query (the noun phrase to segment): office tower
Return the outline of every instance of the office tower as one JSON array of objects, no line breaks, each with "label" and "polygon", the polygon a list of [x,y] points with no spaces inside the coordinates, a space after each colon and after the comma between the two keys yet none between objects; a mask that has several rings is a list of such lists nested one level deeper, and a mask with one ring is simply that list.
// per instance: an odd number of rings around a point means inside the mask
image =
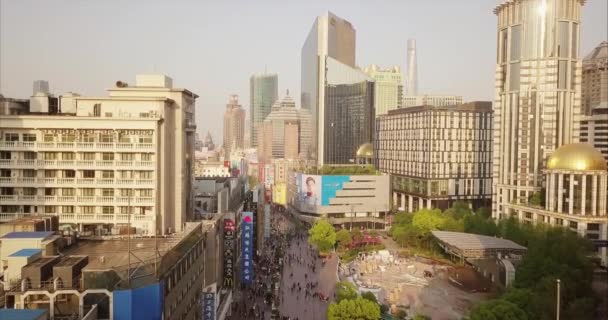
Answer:
[{"label": "office tower", "polygon": [[301,108],[310,110],[313,117],[312,158],[317,160],[317,165],[347,163],[354,162],[356,150],[361,144],[371,142],[374,122],[373,91],[373,80],[355,66],[355,43],[356,33],[351,23],[328,12],[327,14],[317,17],[302,48],[301,83]]},{"label": "office tower", "polygon": [[590,115],[593,113],[593,109],[598,108],[608,108],[608,41],[603,41],[586,56],[583,61],[582,80],[582,106],[583,114]]},{"label": "office tower", "polygon": [[439,107],[455,105],[464,103],[462,96],[448,95],[417,95],[415,96],[407,96],[403,97],[402,107],[404,108],[418,106],[434,106]]},{"label": "office tower", "polygon": [[407,63],[408,71],[407,78],[407,88],[406,92],[408,96],[414,96],[418,95],[418,81],[417,66],[416,47],[416,43],[415,39],[408,39],[407,46]]},{"label": "office tower", "polygon": [[203,142],[203,147],[205,147],[210,151],[214,150],[215,149],[215,145],[212,137],[210,131],[208,131]]},{"label": "office tower", "polygon": [[423,208],[435,208],[448,209],[454,201],[463,200],[471,202],[474,208],[489,206],[491,199],[492,171],[492,109],[491,102],[472,102],[459,105],[446,107],[422,106],[392,110],[376,119],[375,160],[378,169],[392,176],[393,203],[401,210],[413,212]]},{"label": "office tower", "polygon": [[278,98],[278,78],[277,74],[269,74],[265,73],[250,76],[250,133],[249,137],[251,146],[256,148],[259,127],[270,112],[272,106]]},{"label": "office tower", "polygon": [[[119,81],[116,87],[109,89],[109,97],[94,97],[69,94],[60,97],[61,112],[52,114],[46,100],[38,100],[37,112],[18,115],[0,116],[0,165],[0,219],[5,221],[27,214],[45,214],[59,216],[61,223],[71,224],[75,230],[97,234],[109,234],[114,227],[130,224],[141,234],[169,233],[181,230],[190,211],[191,172],[194,148],[194,120],[196,95],[187,90],[173,87],[171,78],[163,75],[137,75],[135,87]],[[30,107],[34,105],[38,96],[30,98]]]},{"label": "office tower", "polygon": [[268,161],[272,159],[291,159],[306,158],[311,141],[311,115],[309,110],[303,109],[297,109],[294,101],[287,92],[287,97],[275,102],[270,113],[263,122],[260,128],[258,140],[259,140],[258,155],[261,161]]},{"label": "office tower", "polygon": [[540,192],[544,185],[543,171],[548,157],[560,146],[578,141],[580,132],[581,99],[581,60],[579,56],[580,15],[582,0],[549,1],[545,0],[526,0],[522,1],[505,1],[493,10],[498,19],[498,41],[494,111],[494,179],[493,216],[497,218],[506,217],[511,206],[524,203],[536,192]]},{"label": "office tower", "polygon": [[49,89],[49,85],[48,81],[42,80],[35,80],[33,83],[33,94],[31,95],[37,95],[35,94],[40,93],[49,94],[50,93]]},{"label": "office tower", "polygon": [[232,151],[244,148],[245,118],[245,111],[238,102],[238,95],[231,95],[225,111],[224,116],[224,128],[223,145],[225,157],[228,159]]},{"label": "office tower", "polygon": [[384,70],[380,69],[377,65],[372,65],[365,68],[364,72],[374,80],[374,104],[376,117],[380,115],[385,114],[390,110],[401,108],[403,97],[402,73],[401,75],[400,67],[396,66],[390,69]]}]

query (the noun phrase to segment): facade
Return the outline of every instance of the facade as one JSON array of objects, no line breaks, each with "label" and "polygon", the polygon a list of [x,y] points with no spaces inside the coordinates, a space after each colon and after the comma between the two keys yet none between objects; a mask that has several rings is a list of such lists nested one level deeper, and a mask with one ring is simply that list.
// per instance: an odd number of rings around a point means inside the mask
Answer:
[{"label": "facade", "polygon": [[0,115],[0,219],[5,221],[26,215],[37,214],[57,215],[62,224],[71,224],[75,229],[101,234],[110,233],[114,227],[130,224],[137,229],[137,233],[152,234],[158,233],[165,234],[181,230],[191,211],[191,192],[195,127],[194,120],[196,95],[185,89],[173,88],[171,78],[163,75],[137,75],[135,87],[119,81],[116,88],[109,89],[109,97],[90,97],[64,94],[57,102],[57,113],[50,113],[50,99],[34,101],[40,97],[34,96],[30,101],[30,111],[26,115]]},{"label": "facade", "polygon": [[[515,203],[505,205],[508,215],[515,217],[526,223],[544,223],[567,228],[592,241],[608,241],[608,166],[601,153],[590,145],[585,143],[576,143],[561,146],[548,159],[545,172],[546,187],[544,203],[540,205]],[[599,246],[597,253],[603,266],[608,266],[607,246]]]},{"label": "facade", "polygon": [[[350,227],[356,225],[365,226],[384,227],[386,222],[384,219],[386,214],[390,209],[390,177],[386,175],[353,174],[349,175],[322,175],[293,172],[288,176],[287,189],[287,203],[290,210],[295,211],[302,220],[311,221],[321,218],[326,218],[334,225],[346,226]],[[345,168],[354,168],[357,166],[348,166]]]},{"label": "facade", "polygon": [[608,106],[604,107],[596,107],[592,110],[592,114],[587,116],[583,116],[580,126],[581,133],[580,136],[580,142],[584,142],[592,145],[601,152],[608,163]]},{"label": "facade", "polygon": [[257,139],[259,128],[268,115],[271,111],[271,108],[278,98],[278,78],[277,74],[265,74],[252,75],[250,78],[250,130],[251,147],[257,147],[258,143]]},{"label": "facade", "polygon": [[245,146],[245,111],[238,102],[238,95],[230,95],[229,102],[226,106],[226,110],[224,114],[223,143],[224,153],[227,157],[235,150],[243,149]]},{"label": "facade", "polygon": [[295,103],[288,94],[282,101],[277,100],[273,105],[272,110],[264,120],[260,128],[258,140],[259,140],[258,157],[259,161],[269,161],[272,159],[297,159],[301,156],[305,158],[310,153],[311,135],[311,116],[309,110],[301,109],[296,109]]},{"label": "facade", "polygon": [[301,107],[311,111],[312,116],[312,151],[311,158],[317,160],[318,165],[329,164],[347,164],[355,160],[355,152],[358,146],[371,140],[373,132],[374,107],[373,80],[355,67],[355,51],[356,33],[351,23],[328,12],[327,14],[317,17],[302,48],[301,83]]},{"label": "facade", "polygon": [[595,108],[608,108],[608,41],[604,41],[583,59],[582,82],[582,113],[590,116]]},{"label": "facade", "polygon": [[364,72],[374,80],[374,97],[375,117],[385,114],[390,110],[401,108],[403,99],[403,78],[399,66],[395,66],[391,69],[385,70],[380,69],[377,65],[372,65],[365,68]]},{"label": "facade", "polygon": [[414,212],[422,208],[433,208],[448,209],[454,201],[464,200],[472,203],[473,207],[488,206],[491,197],[492,133],[492,110],[490,102],[473,102],[465,104],[447,107],[424,106],[394,110],[377,118],[375,145],[376,154],[375,158],[376,166],[379,170],[392,176],[393,204],[400,210]]},{"label": "facade", "polygon": [[403,97],[402,107],[405,108],[409,107],[422,106],[424,105],[440,107],[462,104],[463,100],[462,96],[446,95],[410,95]]},{"label": "facade", "polygon": [[4,97],[0,94],[0,115],[11,115],[24,114],[29,111],[29,99],[17,99]]},{"label": "facade", "polygon": [[540,191],[544,184],[543,170],[551,153],[562,145],[577,142],[580,134],[581,100],[581,59],[579,55],[580,23],[581,7],[585,1],[579,0],[549,1],[539,0],[505,1],[494,9],[498,19],[498,40],[494,106],[493,217],[499,218],[505,215],[504,204],[525,202],[534,193]]},{"label": "facade", "polygon": [[407,89],[406,91],[408,96],[416,96],[418,93],[418,85],[417,64],[416,47],[416,43],[415,39],[408,39],[407,46],[407,65],[408,69],[407,82]]}]

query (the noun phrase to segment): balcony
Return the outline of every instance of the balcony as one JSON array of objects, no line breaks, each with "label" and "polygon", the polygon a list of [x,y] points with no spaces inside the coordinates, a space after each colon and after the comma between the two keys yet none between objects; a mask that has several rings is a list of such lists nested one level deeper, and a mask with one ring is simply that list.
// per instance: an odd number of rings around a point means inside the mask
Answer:
[{"label": "balcony", "polygon": [[156,198],[152,197],[125,197],[103,196],[63,196],[31,195],[0,195],[0,204],[5,205],[87,205],[125,205],[136,206],[145,205],[154,206]]},{"label": "balcony", "polygon": [[155,167],[155,162],[151,161],[129,161],[93,160],[45,160],[23,159],[0,159],[0,168],[22,169],[134,169],[145,168],[149,169]]},{"label": "balcony", "polygon": [[0,177],[0,187],[53,187],[62,186],[85,187],[95,188],[100,186],[117,187],[137,187],[142,185],[151,187],[155,185],[155,179],[122,179],[100,178],[56,178],[14,177]]},{"label": "balcony", "polygon": [[12,141],[0,141],[0,150],[29,151],[68,151],[91,150],[124,151],[132,152],[134,150],[140,151],[155,152],[156,150],[154,143],[124,143],[102,142],[34,142]]}]

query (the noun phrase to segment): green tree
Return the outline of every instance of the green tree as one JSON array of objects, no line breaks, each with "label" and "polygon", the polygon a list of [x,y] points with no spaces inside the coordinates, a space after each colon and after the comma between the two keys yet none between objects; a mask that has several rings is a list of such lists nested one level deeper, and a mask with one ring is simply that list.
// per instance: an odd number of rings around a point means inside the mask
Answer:
[{"label": "green tree", "polygon": [[318,220],[308,231],[309,236],[308,241],[310,244],[315,246],[321,253],[326,253],[330,251],[334,246],[336,241],[336,233],[332,225],[326,220]]},{"label": "green tree", "polygon": [[358,297],[355,299],[346,299],[336,303],[331,303],[328,308],[327,315],[327,320],[376,320],[380,318],[380,308],[378,304],[362,298]]},{"label": "green tree", "polygon": [[352,242],[352,237],[349,231],[345,229],[340,229],[336,234],[336,240],[339,244],[340,247],[345,248],[349,246]]},{"label": "green tree", "polygon": [[364,291],[361,295],[362,298],[366,299],[375,303],[378,303],[376,296],[371,292],[367,291],[365,293]]},{"label": "green tree", "polygon": [[363,240],[364,237],[362,233],[359,229],[353,229],[351,232],[351,234],[353,241],[359,241]]},{"label": "green tree", "polygon": [[355,285],[352,283],[348,281],[340,281],[338,282],[337,282],[335,287],[336,295],[336,301],[339,302],[345,299],[349,299],[352,300],[357,298],[358,296],[358,291]]},{"label": "green tree", "polygon": [[415,213],[412,221],[412,225],[421,231],[423,235],[427,235],[433,230],[439,230],[444,224],[445,218],[442,213],[439,209],[432,209],[434,210],[426,209],[422,209]]},{"label": "green tree", "polygon": [[472,310],[469,316],[469,320],[528,320],[526,313],[513,303],[501,299],[496,300],[492,300],[478,304]]},{"label": "green tree", "polygon": [[487,219],[491,218],[491,214],[492,214],[491,208],[487,207],[481,207],[476,211],[476,215],[480,216],[486,219]]},{"label": "green tree", "polygon": [[423,315],[418,314],[413,317],[413,320],[431,320],[430,318],[424,315]]}]

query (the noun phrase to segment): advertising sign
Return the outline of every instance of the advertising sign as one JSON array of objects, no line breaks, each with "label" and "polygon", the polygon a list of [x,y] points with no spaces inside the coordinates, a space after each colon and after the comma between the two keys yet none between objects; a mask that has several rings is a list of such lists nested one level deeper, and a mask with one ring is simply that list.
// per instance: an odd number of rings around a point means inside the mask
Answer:
[{"label": "advertising sign", "polygon": [[336,197],[336,192],[343,189],[343,184],[351,179],[349,176],[331,176],[327,175],[322,177],[321,196],[321,205],[325,206],[330,204],[330,199]]},{"label": "advertising sign", "polygon": [[253,212],[243,212],[242,215],[241,228],[242,232],[241,236],[242,244],[242,254],[241,258],[242,262],[241,279],[241,283],[244,285],[251,285],[253,280],[253,232],[254,228],[253,219]]},{"label": "advertising sign", "polygon": [[301,206],[301,210],[308,211],[314,211],[317,206],[321,205],[321,190],[322,176],[314,175],[299,174],[297,181],[298,193],[298,198]]},{"label": "advertising sign", "polygon": [[234,243],[236,226],[232,219],[224,219],[224,232],[223,255],[223,287],[228,288],[232,288],[234,283]]},{"label": "advertising sign", "polygon": [[286,205],[286,187],[285,183],[278,183],[280,184],[275,184],[274,188],[272,189],[272,193],[273,203],[278,204],[284,206]]},{"label": "advertising sign", "polygon": [[215,293],[203,293],[203,306],[202,304],[203,312],[203,320],[215,320]]}]

